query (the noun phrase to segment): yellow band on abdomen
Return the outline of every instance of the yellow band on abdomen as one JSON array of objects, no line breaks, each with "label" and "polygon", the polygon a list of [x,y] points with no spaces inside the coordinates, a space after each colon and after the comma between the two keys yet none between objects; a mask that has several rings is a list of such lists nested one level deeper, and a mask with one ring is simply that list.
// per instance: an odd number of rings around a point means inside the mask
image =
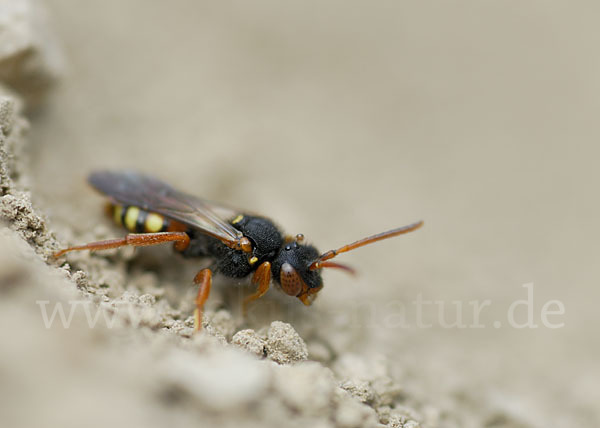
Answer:
[{"label": "yellow band on abdomen", "polygon": [[113,208],[113,219],[116,224],[120,226],[122,226],[122,224],[123,206],[119,205],[114,205]]},{"label": "yellow band on abdomen", "polygon": [[136,233],[156,233],[166,231],[169,227],[170,222],[163,216],[159,214],[145,211],[135,206],[124,206],[115,204],[111,206],[113,220],[117,225],[125,227],[128,231]]},{"label": "yellow band on abdomen", "polygon": [[164,227],[164,217],[158,214],[154,213],[149,213],[146,218],[145,223],[145,231],[149,233],[156,233],[162,231]]},{"label": "yellow band on abdomen", "polygon": [[128,207],[124,217],[124,225],[129,231],[134,232],[136,231],[136,225],[138,217],[140,214],[140,210],[139,208],[134,206],[129,206],[131,207]]}]

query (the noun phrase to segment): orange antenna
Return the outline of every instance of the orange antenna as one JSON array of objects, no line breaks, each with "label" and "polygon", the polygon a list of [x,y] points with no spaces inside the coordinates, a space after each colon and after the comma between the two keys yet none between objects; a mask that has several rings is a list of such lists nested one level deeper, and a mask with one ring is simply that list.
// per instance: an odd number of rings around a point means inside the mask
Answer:
[{"label": "orange antenna", "polygon": [[347,252],[366,245],[382,240],[394,237],[403,234],[411,232],[421,227],[424,223],[423,220],[415,223],[367,237],[350,244],[346,245],[334,250],[330,250],[324,253],[314,262],[310,265],[309,269],[313,270],[325,267],[333,267],[331,263],[327,263],[326,261],[331,259],[342,253]]},{"label": "orange antenna", "polygon": [[[323,261],[325,262],[320,262],[319,267],[320,268],[336,268],[344,271],[352,275],[356,275],[356,273],[355,269],[351,267],[344,264],[333,262],[327,261]],[[313,269],[312,266],[311,269]]]}]

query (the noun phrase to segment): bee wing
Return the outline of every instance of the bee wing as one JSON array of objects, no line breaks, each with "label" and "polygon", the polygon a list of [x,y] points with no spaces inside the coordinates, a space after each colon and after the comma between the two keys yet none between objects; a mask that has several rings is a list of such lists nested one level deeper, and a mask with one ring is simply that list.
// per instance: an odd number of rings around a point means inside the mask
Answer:
[{"label": "bee wing", "polygon": [[160,214],[203,232],[220,240],[227,244],[237,243],[244,235],[225,220],[240,213],[228,207],[180,192],[169,185],[153,177],[132,171],[99,171],[91,174],[88,180],[91,185],[120,204],[136,206],[143,210]]}]

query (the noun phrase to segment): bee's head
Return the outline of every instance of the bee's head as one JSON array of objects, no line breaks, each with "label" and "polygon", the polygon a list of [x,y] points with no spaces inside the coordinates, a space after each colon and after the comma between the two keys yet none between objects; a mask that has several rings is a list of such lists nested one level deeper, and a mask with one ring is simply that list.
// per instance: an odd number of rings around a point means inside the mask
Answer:
[{"label": "bee's head", "polygon": [[321,272],[322,268],[335,268],[342,269],[350,273],[354,273],[353,269],[345,265],[329,261],[338,255],[372,243],[416,230],[422,226],[424,222],[420,221],[415,223],[367,237],[333,250],[328,251],[320,255],[316,248],[310,245],[302,244],[303,235],[297,235],[295,239],[287,239],[273,263],[272,269],[273,277],[281,286],[284,291],[289,295],[297,297],[306,305],[310,305],[323,286]]},{"label": "bee's head", "polygon": [[274,280],[278,283],[286,294],[296,297],[302,301],[305,305],[310,305],[319,291],[323,288],[323,284],[321,274],[321,269],[311,269],[311,265],[319,258],[319,252],[314,246],[302,244],[302,235],[297,235],[296,240],[285,242],[274,261],[272,267],[272,272]]}]

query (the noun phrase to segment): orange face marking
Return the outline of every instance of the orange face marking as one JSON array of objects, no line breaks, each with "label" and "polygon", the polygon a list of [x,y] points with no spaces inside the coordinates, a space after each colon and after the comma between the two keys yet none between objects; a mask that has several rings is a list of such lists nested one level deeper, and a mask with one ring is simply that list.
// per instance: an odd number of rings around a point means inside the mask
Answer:
[{"label": "orange face marking", "polygon": [[322,286],[314,288],[310,288],[306,287],[301,294],[297,296],[302,302],[305,306],[310,306],[316,297],[317,293],[324,287]]},{"label": "orange face marking", "polygon": [[311,305],[316,295],[322,288],[322,286],[314,288],[310,288],[302,279],[296,270],[288,263],[284,263],[281,268],[280,279],[281,286],[284,292],[290,296],[294,296],[301,300],[303,304],[307,306]]},{"label": "orange face marking", "polygon": [[280,275],[280,282],[283,290],[287,294],[291,296],[298,296],[302,291],[305,285],[301,278],[293,267],[288,263],[284,263],[281,268]]}]

